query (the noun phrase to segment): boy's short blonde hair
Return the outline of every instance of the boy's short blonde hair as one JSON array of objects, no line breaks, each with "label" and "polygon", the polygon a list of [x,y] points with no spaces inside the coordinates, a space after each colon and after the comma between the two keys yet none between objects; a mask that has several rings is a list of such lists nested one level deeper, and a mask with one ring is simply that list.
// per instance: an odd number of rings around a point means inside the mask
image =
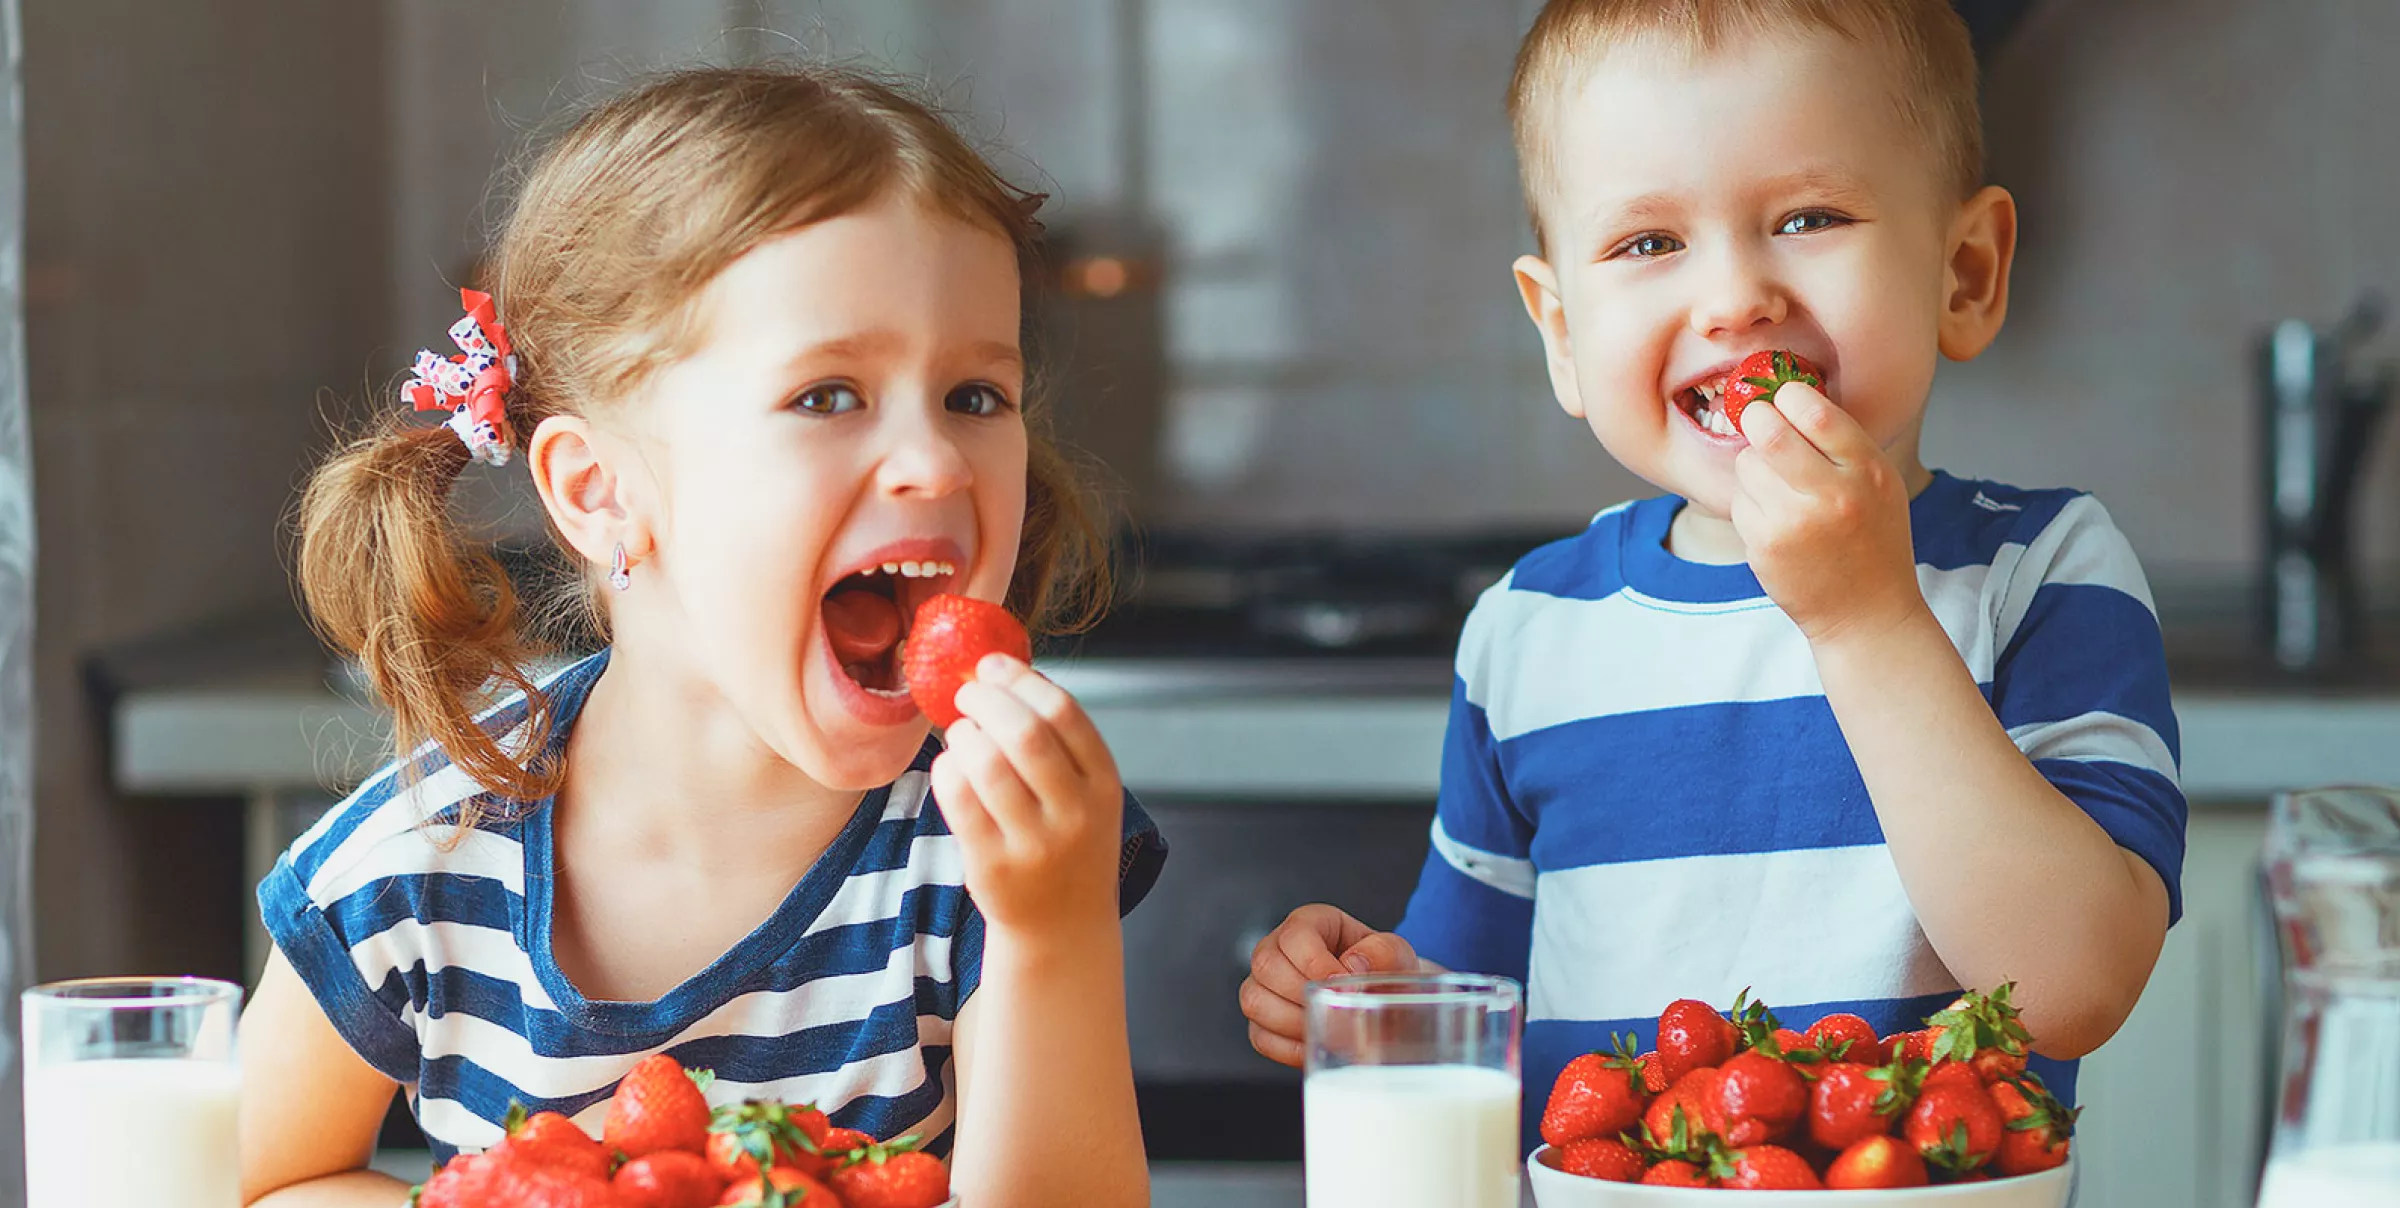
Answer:
[{"label": "boy's short blonde hair", "polygon": [[1882,53],[1887,68],[1897,68],[1896,92],[1906,118],[1923,133],[1949,185],[1962,201],[1981,186],[1984,163],[1976,62],[1967,26],[1948,0],[1551,0],[1536,17],[1520,48],[1507,100],[1523,186],[1537,241],[1544,242],[1540,200],[1555,186],[1551,132],[1559,99],[1582,82],[1582,73],[1604,51],[1638,37],[1665,37],[1706,55],[1736,38],[1792,30],[1827,30]]}]

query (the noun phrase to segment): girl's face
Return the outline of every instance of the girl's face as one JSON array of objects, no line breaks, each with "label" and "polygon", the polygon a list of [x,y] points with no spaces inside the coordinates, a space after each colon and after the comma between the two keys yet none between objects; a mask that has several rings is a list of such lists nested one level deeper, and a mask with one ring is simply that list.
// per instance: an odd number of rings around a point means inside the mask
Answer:
[{"label": "girl's face", "polygon": [[763,242],[717,276],[697,303],[698,350],[656,374],[629,415],[655,498],[636,503],[656,543],[618,609],[621,638],[633,616],[664,609],[687,671],[725,702],[767,749],[826,787],[858,790],[886,783],[909,763],[928,730],[900,675],[901,644],[916,604],[941,591],[1000,601],[1012,577],[1026,504],[1027,435],[1020,408],[1025,375],[1019,340],[1019,280],[1015,249],[999,235],[897,196]]}]

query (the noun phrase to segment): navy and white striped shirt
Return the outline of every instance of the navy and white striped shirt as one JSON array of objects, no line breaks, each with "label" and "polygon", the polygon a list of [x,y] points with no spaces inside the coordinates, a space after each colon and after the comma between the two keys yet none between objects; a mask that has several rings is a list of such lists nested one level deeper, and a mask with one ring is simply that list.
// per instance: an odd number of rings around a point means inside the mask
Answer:
[{"label": "navy and white striped shirt", "polygon": [[[419,754],[411,780],[392,767],[373,777],[296,842],[258,889],[265,926],[341,1035],[375,1068],[409,1088],[415,1114],[439,1157],[493,1145],[510,1102],[568,1114],[597,1136],[614,1083],[641,1058],[657,1051],[716,1074],[712,1103],[764,1096],[819,1104],[837,1124],[885,1137],[917,1132],[946,1154],[956,1109],[951,1026],[979,982],[984,922],[964,889],[962,856],[929,792],[929,765],[939,746],[931,740],[893,784],[866,794],[846,827],[767,921],[695,977],[653,1002],[592,1001],[579,993],[553,962],[551,939],[554,883],[551,813],[546,803],[459,833],[458,806],[479,789],[434,749]],[[1128,911],[1154,883],[1166,850],[1149,818],[1127,795],[1120,903]],[[604,652],[562,671],[544,687],[557,708],[553,747],[562,746],[607,658]],[[492,733],[509,733],[525,720],[521,696],[482,719]]]},{"label": "navy and white striped shirt", "polygon": [[[1840,1010],[1862,1015],[1884,1033],[1916,1025],[1960,989],[1922,933],[1803,636],[1744,565],[1706,565],[1675,558],[1664,542],[1681,500],[1660,497],[1604,511],[1584,533],[1532,552],[1481,598],[1462,634],[1430,857],[1400,930],[1425,957],[1453,968],[1516,975],[1529,985],[1523,1062],[1528,1143],[1545,1094],[1565,1062],[1627,1030],[1654,1044],[1656,1013],[1677,997],[1726,1006],[1747,986],[1793,1028]],[[2017,746],[2052,784],[2162,877],[2177,916],[2187,807],[2178,784],[2179,742],[2153,604],[2133,552],[2094,498],[2069,491],[2026,491],[1939,474],[1909,509],[1923,594]],[[2072,1097],[2073,1066],[2036,1061],[2055,1089]]]}]

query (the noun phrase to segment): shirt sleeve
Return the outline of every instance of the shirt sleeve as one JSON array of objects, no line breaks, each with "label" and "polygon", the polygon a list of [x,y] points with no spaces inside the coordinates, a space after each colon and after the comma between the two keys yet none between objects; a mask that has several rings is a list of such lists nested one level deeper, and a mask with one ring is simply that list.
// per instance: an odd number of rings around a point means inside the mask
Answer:
[{"label": "shirt sleeve", "polygon": [[1430,832],[1430,852],[1398,931],[1422,957],[1451,969],[1526,978],[1531,944],[1535,874],[1531,853],[1533,827],[1508,794],[1495,735],[1484,706],[1491,668],[1486,630],[1472,615],[1464,631],[1444,741],[1436,813]]},{"label": "shirt sleeve", "polygon": [[2143,859],[2158,873],[2169,894],[2171,923],[2182,915],[2180,879],[2189,809],[2179,783],[2180,737],[2170,698],[2163,639],[2145,577],[2129,544],[2096,499],[2078,495],[2028,539],[1999,602],[1997,658],[1990,690],[1993,709],[2017,746],[2048,781],[2102,826],[2119,846]]},{"label": "shirt sleeve", "polygon": [[305,848],[316,835],[315,831],[283,856],[257,889],[263,926],[286,961],[291,965],[339,1035],[373,1068],[398,1083],[415,1084],[421,1073],[419,1036],[395,1008],[387,992],[398,984],[398,970],[391,970],[383,986],[371,985],[354,952],[354,945],[366,936],[346,935],[343,919],[360,913],[340,901],[321,903],[313,899],[296,861],[309,858]]},{"label": "shirt sleeve", "polygon": [[[1168,855],[1168,844],[1158,827],[1129,790],[1124,792],[1118,869],[1120,918],[1132,912],[1155,885]],[[979,985],[985,937],[985,920],[970,900],[953,944],[953,968],[959,988],[959,1004],[963,1004]]]}]

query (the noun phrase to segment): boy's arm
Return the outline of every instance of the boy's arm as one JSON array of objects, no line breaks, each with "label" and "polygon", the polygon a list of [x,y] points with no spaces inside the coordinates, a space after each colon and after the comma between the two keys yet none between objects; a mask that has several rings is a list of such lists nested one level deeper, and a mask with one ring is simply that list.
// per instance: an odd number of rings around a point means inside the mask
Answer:
[{"label": "boy's arm", "polygon": [[1742,419],[1751,447],[1738,456],[1734,518],[1761,582],[1810,639],[1827,698],[1861,772],[1912,905],[1935,951],[1962,983],[1984,989],[2013,979],[2026,1025],[2048,1057],[2076,1058],[2108,1040],[2131,1012],[2156,960],[2170,919],[2170,892],[2163,877],[2034,766],[2004,727],[1921,594],[1908,530],[1907,483],[1853,420],[1806,386],[1788,386],[1769,408],[1750,408]]}]

